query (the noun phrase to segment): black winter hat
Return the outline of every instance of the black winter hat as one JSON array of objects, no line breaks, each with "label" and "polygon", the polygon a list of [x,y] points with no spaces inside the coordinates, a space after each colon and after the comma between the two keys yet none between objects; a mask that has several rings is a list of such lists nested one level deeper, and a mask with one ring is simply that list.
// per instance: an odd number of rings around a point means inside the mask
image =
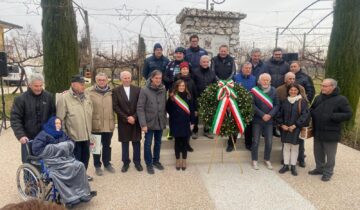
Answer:
[{"label": "black winter hat", "polygon": [[84,83],[85,83],[85,80],[83,76],[79,75],[74,75],[73,77],[72,75],[71,83],[75,82]]},{"label": "black winter hat", "polygon": [[175,50],[175,53],[180,52],[184,54],[185,54],[185,48],[181,47],[177,47]]},{"label": "black winter hat", "polygon": [[162,47],[160,43],[156,43],[154,46],[153,51],[154,51],[159,48],[162,49]]}]

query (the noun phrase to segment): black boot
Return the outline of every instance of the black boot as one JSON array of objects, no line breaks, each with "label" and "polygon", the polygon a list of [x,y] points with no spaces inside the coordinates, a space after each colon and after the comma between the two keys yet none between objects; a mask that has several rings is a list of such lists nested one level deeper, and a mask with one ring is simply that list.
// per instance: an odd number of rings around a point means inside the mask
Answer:
[{"label": "black boot", "polygon": [[283,165],[283,166],[279,171],[280,174],[282,174],[288,171],[289,171],[289,166],[287,165]]},{"label": "black boot", "polygon": [[291,172],[293,176],[297,176],[298,174],[296,168],[296,166],[295,165],[291,165]]}]

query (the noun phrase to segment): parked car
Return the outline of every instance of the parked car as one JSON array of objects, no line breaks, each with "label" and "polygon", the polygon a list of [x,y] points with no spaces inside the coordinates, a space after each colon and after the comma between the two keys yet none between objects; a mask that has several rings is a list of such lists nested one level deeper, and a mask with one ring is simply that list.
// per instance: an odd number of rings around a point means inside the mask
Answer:
[{"label": "parked car", "polygon": [[[4,83],[9,86],[13,85],[11,84],[17,85],[20,83],[21,75],[21,68],[18,66],[12,65],[14,66],[8,66],[8,76],[4,77],[3,78]],[[34,72],[34,69],[30,67],[24,67],[25,72],[28,78],[31,74],[35,73]],[[25,85],[25,76],[24,76],[22,81],[21,82],[22,85]]]}]

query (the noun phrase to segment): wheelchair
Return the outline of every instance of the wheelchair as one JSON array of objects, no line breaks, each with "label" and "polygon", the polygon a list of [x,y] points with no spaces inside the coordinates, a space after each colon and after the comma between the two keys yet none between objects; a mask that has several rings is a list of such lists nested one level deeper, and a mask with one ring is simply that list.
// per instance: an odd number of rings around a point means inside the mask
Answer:
[{"label": "wheelchair", "polygon": [[54,184],[49,176],[49,171],[46,166],[44,162],[41,158],[34,156],[31,151],[32,145],[32,141],[29,141],[26,145],[27,154],[26,157],[28,162],[21,164],[17,170],[16,178],[17,188],[21,198],[25,201],[32,199],[38,199],[43,201],[54,202],[61,205],[60,195],[56,189]]}]

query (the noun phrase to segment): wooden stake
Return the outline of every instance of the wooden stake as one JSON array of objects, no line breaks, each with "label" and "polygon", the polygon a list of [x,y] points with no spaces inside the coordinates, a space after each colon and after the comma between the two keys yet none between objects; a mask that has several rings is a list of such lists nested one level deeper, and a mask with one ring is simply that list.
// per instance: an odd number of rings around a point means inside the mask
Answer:
[{"label": "wooden stake", "polygon": [[218,140],[218,136],[216,134],[215,138],[214,142],[215,140],[214,147],[213,148],[211,157],[208,169],[208,175],[210,172],[211,168],[215,153],[215,148],[216,150]]},{"label": "wooden stake", "polygon": [[[236,150],[236,146],[233,135],[231,135],[231,138],[235,152],[236,155],[237,148]],[[241,172],[242,175],[243,173],[243,171],[240,158],[240,154],[239,156],[239,164]]]}]

